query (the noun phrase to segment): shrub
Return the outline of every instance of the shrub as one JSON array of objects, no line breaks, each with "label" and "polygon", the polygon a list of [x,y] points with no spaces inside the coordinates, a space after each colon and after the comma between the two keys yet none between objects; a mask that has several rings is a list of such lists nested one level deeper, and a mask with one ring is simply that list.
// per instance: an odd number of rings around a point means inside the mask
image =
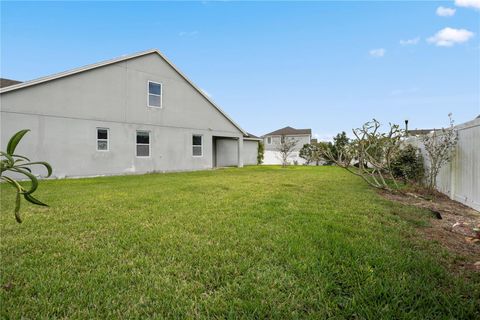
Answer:
[{"label": "shrub", "polygon": [[[345,133],[339,134],[334,139],[334,148],[322,148],[322,152],[324,156],[337,165],[345,169],[351,173],[359,176],[367,182],[370,186],[390,191],[397,190],[399,187],[391,170],[391,163],[398,151],[401,145],[401,139],[403,136],[403,132],[398,125],[390,123],[390,129],[386,132],[379,132],[381,125],[375,118],[360,127],[352,130],[355,137],[353,140],[348,139]],[[358,169],[353,170],[351,166],[354,161],[358,163]],[[387,180],[391,180],[394,184],[387,183]]]},{"label": "shrub", "polygon": [[259,141],[258,145],[257,160],[257,164],[260,165],[263,163],[264,155],[264,146],[263,142]]},{"label": "shrub", "polygon": [[395,158],[393,159],[391,167],[393,175],[396,177],[401,178],[407,181],[414,182],[422,182],[424,175],[424,171],[423,158],[421,154],[418,149],[411,145],[407,145],[399,150],[399,151]]},{"label": "shrub", "polygon": [[458,133],[454,126],[454,122],[452,118],[452,114],[450,112],[449,117],[450,126],[439,130],[435,130],[430,134],[424,135],[420,138],[426,150],[426,159],[428,163],[427,170],[426,182],[429,189],[433,190],[436,186],[437,177],[442,166],[452,161],[455,149],[458,142]]}]

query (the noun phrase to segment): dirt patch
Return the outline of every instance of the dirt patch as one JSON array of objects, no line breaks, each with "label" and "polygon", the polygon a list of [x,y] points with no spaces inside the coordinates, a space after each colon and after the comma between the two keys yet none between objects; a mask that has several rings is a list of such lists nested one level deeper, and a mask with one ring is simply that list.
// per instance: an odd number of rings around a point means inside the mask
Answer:
[{"label": "dirt patch", "polygon": [[431,200],[426,199],[421,193],[394,194],[386,192],[381,192],[382,196],[390,200],[430,210],[432,213],[432,218],[428,227],[418,229],[421,235],[429,241],[435,241],[439,243],[456,256],[462,257],[462,259],[456,259],[452,267],[459,271],[467,269],[480,272],[480,233],[473,230],[480,227],[480,214],[479,212],[451,199],[444,195],[439,193]]}]

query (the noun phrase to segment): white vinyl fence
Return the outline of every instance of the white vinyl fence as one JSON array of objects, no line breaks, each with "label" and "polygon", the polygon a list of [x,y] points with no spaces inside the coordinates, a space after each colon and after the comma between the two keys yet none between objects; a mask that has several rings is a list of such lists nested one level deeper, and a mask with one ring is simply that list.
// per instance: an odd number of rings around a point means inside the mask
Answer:
[{"label": "white vinyl fence", "polygon": [[[479,211],[480,209],[480,117],[471,121],[455,126],[458,131],[458,135],[459,139],[452,162],[442,167],[437,178],[437,189],[451,198]],[[407,141],[418,146],[425,155],[422,143],[418,137],[410,137]]]}]

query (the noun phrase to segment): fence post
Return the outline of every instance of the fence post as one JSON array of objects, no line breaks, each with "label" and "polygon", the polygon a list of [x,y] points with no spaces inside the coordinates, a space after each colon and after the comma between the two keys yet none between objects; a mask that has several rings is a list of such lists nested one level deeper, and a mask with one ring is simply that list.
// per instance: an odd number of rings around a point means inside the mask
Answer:
[{"label": "fence post", "polygon": [[452,160],[450,164],[450,199],[455,200],[456,179],[456,169],[457,165],[458,149],[459,148],[458,143],[455,149],[454,154],[452,158]]}]

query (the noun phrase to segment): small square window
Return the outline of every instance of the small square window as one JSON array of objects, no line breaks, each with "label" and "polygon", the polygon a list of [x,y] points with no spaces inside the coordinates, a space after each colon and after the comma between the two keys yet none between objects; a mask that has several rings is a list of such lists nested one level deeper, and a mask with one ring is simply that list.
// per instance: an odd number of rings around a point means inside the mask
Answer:
[{"label": "small square window", "polygon": [[148,131],[137,131],[136,134],[136,156],[139,157],[149,157],[150,155],[150,132]]},{"label": "small square window", "polygon": [[267,144],[271,144],[272,142],[272,137],[267,137]]},{"label": "small square window", "polygon": [[161,108],[162,106],[162,84],[150,81],[148,81],[148,106],[151,107]]},{"label": "small square window", "polygon": [[193,135],[192,138],[192,155],[195,156],[199,157],[203,156],[203,136],[201,135]]},{"label": "small square window", "polygon": [[107,128],[97,128],[97,151],[108,151],[109,149],[109,129]]}]

